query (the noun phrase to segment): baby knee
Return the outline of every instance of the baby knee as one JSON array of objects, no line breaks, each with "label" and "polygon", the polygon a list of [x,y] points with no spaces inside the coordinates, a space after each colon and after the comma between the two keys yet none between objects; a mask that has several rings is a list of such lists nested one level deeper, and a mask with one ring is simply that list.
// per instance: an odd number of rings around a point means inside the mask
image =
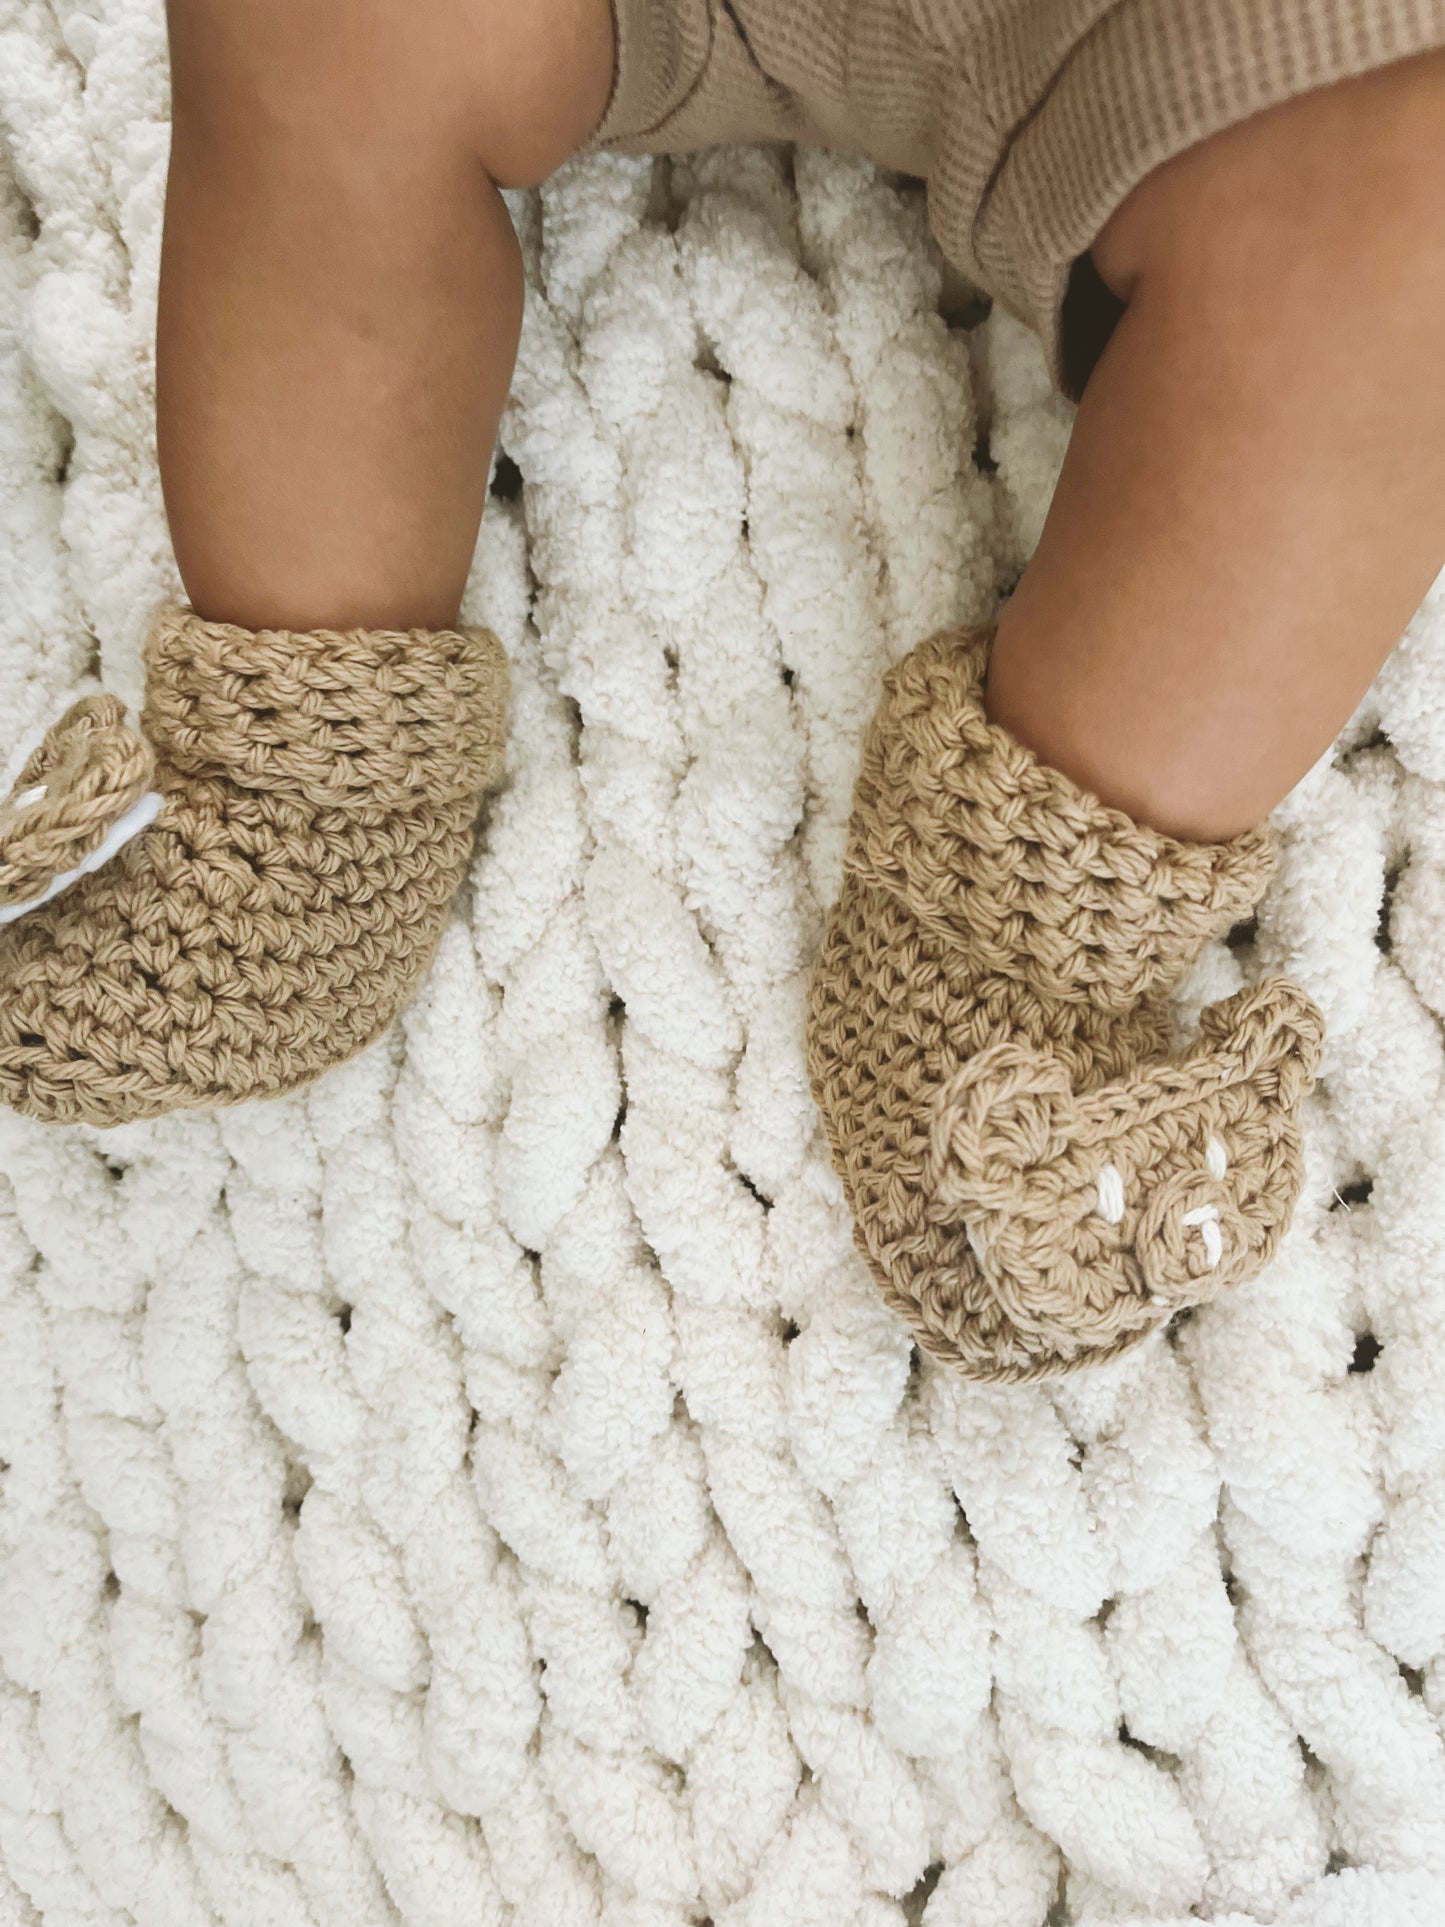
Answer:
[{"label": "baby knee", "polygon": [[461,0],[470,25],[464,37],[466,54],[475,78],[468,121],[472,143],[496,184],[515,189],[538,185],[587,143],[603,119],[613,86],[615,35],[611,0],[535,0],[521,8],[512,0]]},{"label": "baby knee", "polygon": [[259,155],[279,143],[376,151],[400,142],[400,151],[463,149],[476,157],[499,186],[536,185],[581,147],[603,118],[613,81],[613,26],[610,0],[463,0],[435,0],[420,10],[409,0],[319,0],[300,8],[289,0],[170,0],[168,16],[175,138],[181,143],[194,138]]}]

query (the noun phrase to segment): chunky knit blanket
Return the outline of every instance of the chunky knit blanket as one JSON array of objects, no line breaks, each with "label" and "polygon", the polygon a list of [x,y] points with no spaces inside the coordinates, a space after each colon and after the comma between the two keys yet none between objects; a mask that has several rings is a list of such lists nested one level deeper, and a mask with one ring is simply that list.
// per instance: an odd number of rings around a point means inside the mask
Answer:
[{"label": "chunky knit blanket", "polygon": [[[1030,336],[941,271],[913,188],[838,157],[745,150],[685,162],[587,164],[515,205],[531,282],[524,341],[465,615],[495,626],[516,668],[508,776],[424,994],[394,1036],[299,1100],[101,1134],[0,1123],[0,1924],[55,1927],[904,1927],[1434,1927],[1445,1903],[1445,583],[1336,745],[1279,812],[1286,856],[1257,924],[1204,958],[1185,1005],[1283,965],[1320,1001],[1331,1029],[1298,1221],[1268,1273],[1127,1360],[1055,1389],[977,1389],[918,1359],[857,1258],[802,1070],[802,982],[839,874],[849,792],[882,667],[939,624],[985,618],[1035,542],[1070,426]],[[154,463],[151,360],[168,104],[156,0],[0,0],[0,757],[8,774],[69,697],[102,685],[137,703],[142,633],[175,579]]]}]

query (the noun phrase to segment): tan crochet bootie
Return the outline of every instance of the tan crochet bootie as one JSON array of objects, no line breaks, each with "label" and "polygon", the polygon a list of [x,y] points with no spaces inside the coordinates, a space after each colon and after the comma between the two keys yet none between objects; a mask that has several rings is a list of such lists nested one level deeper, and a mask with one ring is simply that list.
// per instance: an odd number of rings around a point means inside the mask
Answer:
[{"label": "tan crochet bootie", "polygon": [[468,860],[481,796],[501,775],[508,691],[507,660],[488,631],[254,631],[202,621],[184,606],[161,611],[147,644],[147,695],[140,736],[111,696],[75,704],[28,762],[0,816],[0,1101],[41,1120],[109,1125],[174,1110],[274,1095],[305,1083],[377,1038],[411,994],[431,957]]},{"label": "tan crochet bootie", "polygon": [[991,631],[931,637],[887,673],[855,790],[842,893],[830,915],[809,987],[808,1068],[861,1249],[880,1288],[930,1353],[980,1379],[1046,1378],[1129,1349],[1177,1310],[1233,1286],[1266,1263],[1287,1226],[1302,1179],[1297,1109],[1316,1074],[1323,1025],[1315,1004],[1286,978],[1265,979],[1205,1011],[1198,1042],[1174,1056],[1166,997],[1208,940],[1250,914],[1273,865],[1272,837],[1262,828],[1221,844],[1186,843],[1141,827],[1070,782],[985,718],[982,697]]}]

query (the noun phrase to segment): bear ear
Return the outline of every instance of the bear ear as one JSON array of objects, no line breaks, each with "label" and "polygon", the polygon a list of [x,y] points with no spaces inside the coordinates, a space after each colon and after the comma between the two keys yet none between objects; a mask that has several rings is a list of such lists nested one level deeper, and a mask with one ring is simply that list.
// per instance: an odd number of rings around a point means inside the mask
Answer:
[{"label": "bear ear", "polygon": [[1312,999],[1287,977],[1276,975],[1263,978],[1201,1013],[1199,1040],[1189,1054],[1191,1059],[1216,1063],[1219,1080],[1260,1082],[1272,1086],[1270,1093],[1283,1108],[1292,1108],[1310,1091],[1318,1075],[1324,1036],[1323,1016]]},{"label": "bear ear", "polygon": [[1024,1204],[1029,1172],[1052,1163],[1068,1142],[1075,1101],[1067,1071],[1060,1060],[1012,1040],[986,1047],[958,1066],[944,1081],[934,1096],[924,1175],[928,1216],[936,1222],[1019,1210]]},{"label": "bear ear", "polygon": [[115,696],[105,695],[79,700],[53,725],[23,768],[8,798],[0,806],[0,923],[14,921],[105,860],[153,819],[159,802],[150,787],[154,774],[154,755],[148,743],[126,724],[124,707]]}]

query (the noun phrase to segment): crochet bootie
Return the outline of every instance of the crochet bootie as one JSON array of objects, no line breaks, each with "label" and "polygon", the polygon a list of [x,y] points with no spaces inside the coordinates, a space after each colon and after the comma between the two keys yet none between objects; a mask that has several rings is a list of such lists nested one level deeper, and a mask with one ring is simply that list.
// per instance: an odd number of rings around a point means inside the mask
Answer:
[{"label": "crochet bootie", "polygon": [[1257,1271],[1276,1249],[1302,1182],[1297,1108],[1316,1075],[1323,1024],[1316,1006],[1286,978],[1265,979],[1204,1011],[1197,1043],[1174,1055],[1167,997],[1208,940],[1250,914],[1273,865],[1273,840],[1264,828],[1218,844],[1186,843],[1141,827],[1047,766],[984,715],[982,690],[992,632],[933,636],[888,672],[855,789],[841,896],[827,923],[808,998],[810,1081],[855,1221],[855,1239],[884,1295],[931,1353],[976,1378],[1046,1378],[1130,1349],[1181,1307],[1205,1300]]},{"label": "crochet bootie", "polygon": [[104,1124],[281,1093],[305,1083],[375,1040],[410,996],[431,957],[469,857],[481,795],[501,774],[508,689],[507,658],[488,631],[255,631],[205,622],[181,605],[160,612],[146,646],[147,690],[140,736],[111,696],[77,703],[28,762],[0,816],[0,1101],[40,1120]]}]

